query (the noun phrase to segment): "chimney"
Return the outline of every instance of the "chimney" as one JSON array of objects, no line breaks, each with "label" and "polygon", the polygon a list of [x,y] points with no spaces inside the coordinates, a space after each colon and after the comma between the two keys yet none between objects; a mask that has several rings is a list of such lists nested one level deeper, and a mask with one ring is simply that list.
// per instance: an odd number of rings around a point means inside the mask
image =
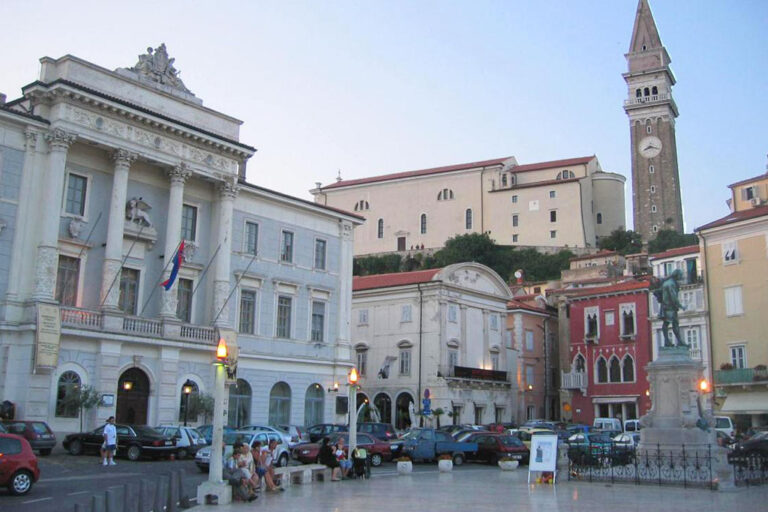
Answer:
[{"label": "chimney", "polygon": [[316,186],[316,189],[321,189],[322,185],[322,183],[320,182],[315,182]]}]

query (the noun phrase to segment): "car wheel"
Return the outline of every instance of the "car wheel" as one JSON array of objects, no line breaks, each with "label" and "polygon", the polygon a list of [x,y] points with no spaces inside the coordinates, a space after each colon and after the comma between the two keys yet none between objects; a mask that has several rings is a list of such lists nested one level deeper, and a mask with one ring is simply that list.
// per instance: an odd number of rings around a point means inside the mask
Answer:
[{"label": "car wheel", "polygon": [[69,444],[68,451],[69,453],[76,456],[82,454],[83,448],[82,443],[78,440],[74,440]]},{"label": "car wheel", "polygon": [[141,450],[139,446],[133,445],[128,448],[127,453],[127,458],[132,461],[136,461],[140,458],[141,454]]},{"label": "car wheel", "polygon": [[40,453],[41,456],[46,456],[50,455],[50,454],[52,450],[50,449],[41,449],[39,453]]},{"label": "car wheel", "polygon": [[465,459],[463,454],[459,453],[453,455],[453,464],[456,466],[461,466],[464,462]]},{"label": "car wheel", "polygon": [[377,467],[381,465],[383,460],[381,454],[372,454],[371,459],[371,464],[372,466]]},{"label": "car wheel", "polygon": [[178,450],[177,455],[178,459],[182,460],[183,459],[187,458],[188,454],[187,450],[184,448],[182,448]]},{"label": "car wheel", "polygon": [[288,456],[286,452],[279,457],[278,462],[278,467],[284,467],[288,465]]},{"label": "car wheel", "polygon": [[20,470],[13,475],[8,486],[10,493],[14,495],[23,495],[29,492],[33,482],[31,473],[25,470]]}]

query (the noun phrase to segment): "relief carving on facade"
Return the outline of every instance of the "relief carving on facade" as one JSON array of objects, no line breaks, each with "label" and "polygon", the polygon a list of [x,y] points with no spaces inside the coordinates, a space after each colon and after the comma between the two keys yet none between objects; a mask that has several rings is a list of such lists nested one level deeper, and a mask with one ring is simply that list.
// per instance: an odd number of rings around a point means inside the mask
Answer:
[{"label": "relief carving on facade", "polygon": [[129,69],[143,77],[152,81],[175,88],[187,93],[192,93],[185,86],[179,77],[179,72],[174,66],[175,58],[169,58],[165,44],[163,43],[155,49],[148,47],[147,53],[139,55],[137,64],[133,67]]},{"label": "relief carving on facade", "polygon": [[68,232],[71,238],[76,239],[80,238],[80,235],[85,224],[81,220],[74,218],[72,218],[69,223],[68,228]]},{"label": "relief carving on facade", "polygon": [[132,223],[136,223],[150,228],[153,226],[147,211],[151,210],[151,206],[140,197],[132,197],[126,204],[126,218]]},{"label": "relief carving on facade", "polygon": [[348,222],[342,222],[340,227],[341,235],[344,240],[351,240],[352,238],[353,231],[352,224]]},{"label": "relief carving on facade", "polygon": [[54,291],[58,259],[58,252],[56,248],[45,246],[39,246],[37,253],[37,262],[35,278],[35,296],[38,298],[43,298],[54,299]]}]

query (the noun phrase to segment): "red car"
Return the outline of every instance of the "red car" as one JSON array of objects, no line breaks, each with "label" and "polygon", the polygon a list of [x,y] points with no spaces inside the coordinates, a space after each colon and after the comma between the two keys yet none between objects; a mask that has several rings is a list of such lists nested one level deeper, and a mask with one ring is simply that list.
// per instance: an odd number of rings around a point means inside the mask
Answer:
[{"label": "red car", "polygon": [[478,448],[477,452],[471,453],[467,453],[467,459],[487,462],[493,464],[503,457],[506,457],[518,460],[522,463],[528,463],[529,457],[529,449],[516,437],[510,435],[493,433],[477,433],[469,436],[464,442],[477,443]]},{"label": "red car", "polygon": [[15,420],[4,420],[3,424],[7,432],[18,435],[25,438],[30,444],[34,452],[38,451],[41,456],[45,456],[49,455],[56,444],[56,438],[53,432],[45,422],[41,421]]},{"label": "red car", "polygon": [[0,434],[0,486],[7,486],[12,495],[22,495],[28,493],[34,484],[39,478],[38,462],[28,441],[20,436],[12,434]]},{"label": "red car", "polygon": [[[368,434],[357,432],[357,445],[367,450],[371,459],[371,466],[379,466],[384,461],[391,460],[392,456],[389,443],[378,439]],[[320,443],[303,443],[295,446],[292,450],[291,455],[293,459],[305,464],[315,463],[318,462]],[[342,432],[329,435],[330,445],[335,445],[340,437],[343,437],[345,443],[344,450],[348,457],[348,452],[349,436],[347,432]]]}]

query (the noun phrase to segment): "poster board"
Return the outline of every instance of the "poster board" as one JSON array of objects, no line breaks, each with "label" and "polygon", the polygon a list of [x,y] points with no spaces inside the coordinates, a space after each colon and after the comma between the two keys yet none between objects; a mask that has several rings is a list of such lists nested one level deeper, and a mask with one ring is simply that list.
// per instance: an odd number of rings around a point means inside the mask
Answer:
[{"label": "poster board", "polygon": [[61,328],[61,322],[60,309],[58,305],[38,303],[37,308],[37,322],[35,350],[35,370],[56,368],[58,364],[60,344]]},{"label": "poster board", "polygon": [[528,473],[528,481],[530,482],[531,472],[551,472],[556,476],[558,449],[558,435],[534,434],[531,439],[530,455]]}]

